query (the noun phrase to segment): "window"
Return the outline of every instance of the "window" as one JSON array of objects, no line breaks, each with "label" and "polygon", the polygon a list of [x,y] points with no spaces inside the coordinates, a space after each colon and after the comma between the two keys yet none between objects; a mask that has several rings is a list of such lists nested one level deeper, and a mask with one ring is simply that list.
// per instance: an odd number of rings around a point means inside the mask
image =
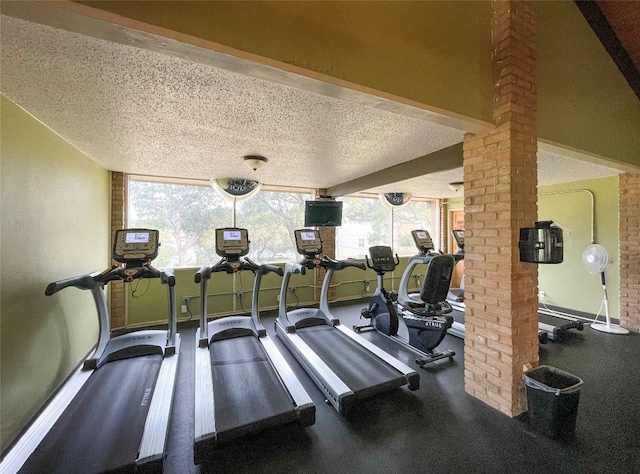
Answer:
[{"label": "window", "polygon": [[413,199],[407,204],[399,209],[393,209],[393,245],[394,251],[400,255],[412,255],[418,253],[411,234],[412,230],[420,229],[429,231],[429,232],[437,248],[439,239],[438,228],[436,224],[437,218],[434,211],[437,207],[436,200],[421,200]]},{"label": "window", "polygon": [[299,256],[296,251],[294,230],[303,228],[304,220],[304,202],[313,198],[311,194],[292,192],[271,191],[263,189],[253,198],[237,205],[237,226],[247,228],[251,245],[249,257],[259,262],[290,261],[296,260]]},{"label": "window", "polygon": [[160,233],[160,252],[154,264],[159,267],[178,267],[197,266],[204,262],[216,261],[214,228],[230,225],[232,218],[232,205],[219,196],[208,185],[147,181],[138,178],[129,180],[129,199],[128,226],[132,228],[141,227],[158,229]]},{"label": "window", "polygon": [[435,214],[436,200],[424,200],[414,199],[401,208],[392,210],[382,204],[378,198],[373,196],[354,196],[343,198],[343,215],[342,226],[336,228],[336,253],[338,258],[364,258],[368,253],[368,247],[376,245],[384,245],[391,246],[395,252],[401,255],[411,255],[417,252],[411,236],[411,231],[417,229],[425,229],[429,231],[434,239],[437,240],[437,231]]},{"label": "window", "polygon": [[220,259],[215,252],[215,228],[233,226],[235,206],[236,226],[248,228],[251,244],[249,257],[259,262],[290,261],[297,258],[293,230],[303,227],[304,215],[304,201],[313,197],[309,190],[282,190],[264,187],[250,200],[240,203],[228,202],[209,186],[208,181],[190,180],[170,180],[133,176],[129,178],[128,197],[128,226],[159,229],[161,243],[159,256],[153,263],[159,267],[194,267],[215,262]]},{"label": "window", "polygon": [[[368,247],[375,245],[388,245],[390,241],[389,234],[388,211],[377,198],[361,197],[343,197],[343,208],[342,225],[336,228],[336,257],[341,258],[364,258],[368,253]],[[361,247],[360,242],[364,243]]]}]

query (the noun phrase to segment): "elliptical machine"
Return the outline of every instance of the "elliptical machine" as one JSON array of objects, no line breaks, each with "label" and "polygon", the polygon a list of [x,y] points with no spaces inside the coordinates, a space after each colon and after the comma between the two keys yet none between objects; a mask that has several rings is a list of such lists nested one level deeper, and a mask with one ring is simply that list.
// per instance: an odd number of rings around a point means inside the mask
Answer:
[{"label": "elliptical machine", "polygon": [[[435,350],[447,333],[453,322],[453,318],[445,313],[451,312],[451,308],[446,299],[455,262],[452,256],[444,255],[432,256],[418,299],[399,303],[396,292],[385,290],[383,283],[385,273],[394,271],[399,262],[398,257],[393,255],[391,247],[385,246],[374,246],[369,249],[371,260],[366,256],[366,265],[377,273],[377,287],[367,307],[362,309],[361,317],[371,320],[368,325],[357,325],[352,328],[357,332],[368,329],[373,329],[408,348],[420,356],[415,362],[421,367],[429,363],[447,358],[452,362],[455,352],[448,350],[441,352]],[[408,332],[408,339],[399,335],[401,320],[406,327]],[[399,318],[396,305],[405,310]]]}]

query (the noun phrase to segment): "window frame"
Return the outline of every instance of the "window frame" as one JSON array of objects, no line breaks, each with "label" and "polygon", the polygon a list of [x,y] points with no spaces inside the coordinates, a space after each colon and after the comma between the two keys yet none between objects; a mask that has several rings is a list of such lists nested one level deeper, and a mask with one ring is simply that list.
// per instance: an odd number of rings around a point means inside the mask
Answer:
[{"label": "window frame", "polygon": [[[125,226],[130,227],[131,208],[130,189],[131,183],[135,181],[139,182],[165,184],[183,186],[196,186],[210,188],[215,192],[210,183],[210,179],[174,178],[149,175],[131,174],[125,174]],[[318,193],[316,189],[303,187],[264,185],[261,186],[261,191],[272,192],[276,193],[303,194],[309,196],[309,199],[315,199]],[[233,201],[229,203],[230,209],[228,227],[233,227],[237,221],[237,208],[244,203]],[[184,266],[177,266],[174,268],[197,268],[199,264]],[[269,263],[284,263],[290,260],[275,260]],[[205,261],[200,264],[206,264]]]}]

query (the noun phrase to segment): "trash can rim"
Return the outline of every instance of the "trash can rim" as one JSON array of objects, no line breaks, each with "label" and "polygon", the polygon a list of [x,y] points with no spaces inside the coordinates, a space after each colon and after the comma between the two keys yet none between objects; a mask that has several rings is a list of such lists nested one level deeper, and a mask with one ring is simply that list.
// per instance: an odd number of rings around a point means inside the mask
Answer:
[{"label": "trash can rim", "polygon": [[[559,368],[548,365],[541,365],[533,369],[526,371],[523,375],[525,383],[528,387],[547,392],[557,395],[574,393],[578,391],[584,383],[582,379]],[[569,377],[578,381],[569,387],[561,388],[552,387],[533,378],[530,375],[537,371],[548,370],[557,374]]]}]

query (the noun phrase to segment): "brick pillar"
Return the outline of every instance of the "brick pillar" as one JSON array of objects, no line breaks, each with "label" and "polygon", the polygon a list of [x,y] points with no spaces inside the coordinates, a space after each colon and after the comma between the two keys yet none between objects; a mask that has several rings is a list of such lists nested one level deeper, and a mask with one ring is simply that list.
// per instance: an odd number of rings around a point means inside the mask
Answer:
[{"label": "brick pillar", "polygon": [[523,364],[538,365],[537,312],[537,265],[519,262],[518,238],[520,227],[531,227],[537,218],[537,166],[535,21],[532,1],[494,0],[492,4],[492,23],[495,84],[494,129],[482,135],[466,134],[464,139],[465,225],[465,388],[467,392],[509,416],[517,416],[527,409],[522,378]]},{"label": "brick pillar", "polygon": [[[125,174],[120,172],[111,172],[111,235],[110,244],[112,249],[115,231],[121,229],[125,228],[126,220],[126,195],[127,191]],[[109,305],[111,324],[111,328],[120,328],[125,326],[126,320],[126,289],[124,283],[118,281],[109,283],[110,289]],[[114,260],[112,263],[117,264]]]},{"label": "brick pillar", "polygon": [[622,326],[634,332],[640,332],[640,173],[624,173],[619,176],[619,228],[620,250],[619,264],[620,278],[620,321]]}]

